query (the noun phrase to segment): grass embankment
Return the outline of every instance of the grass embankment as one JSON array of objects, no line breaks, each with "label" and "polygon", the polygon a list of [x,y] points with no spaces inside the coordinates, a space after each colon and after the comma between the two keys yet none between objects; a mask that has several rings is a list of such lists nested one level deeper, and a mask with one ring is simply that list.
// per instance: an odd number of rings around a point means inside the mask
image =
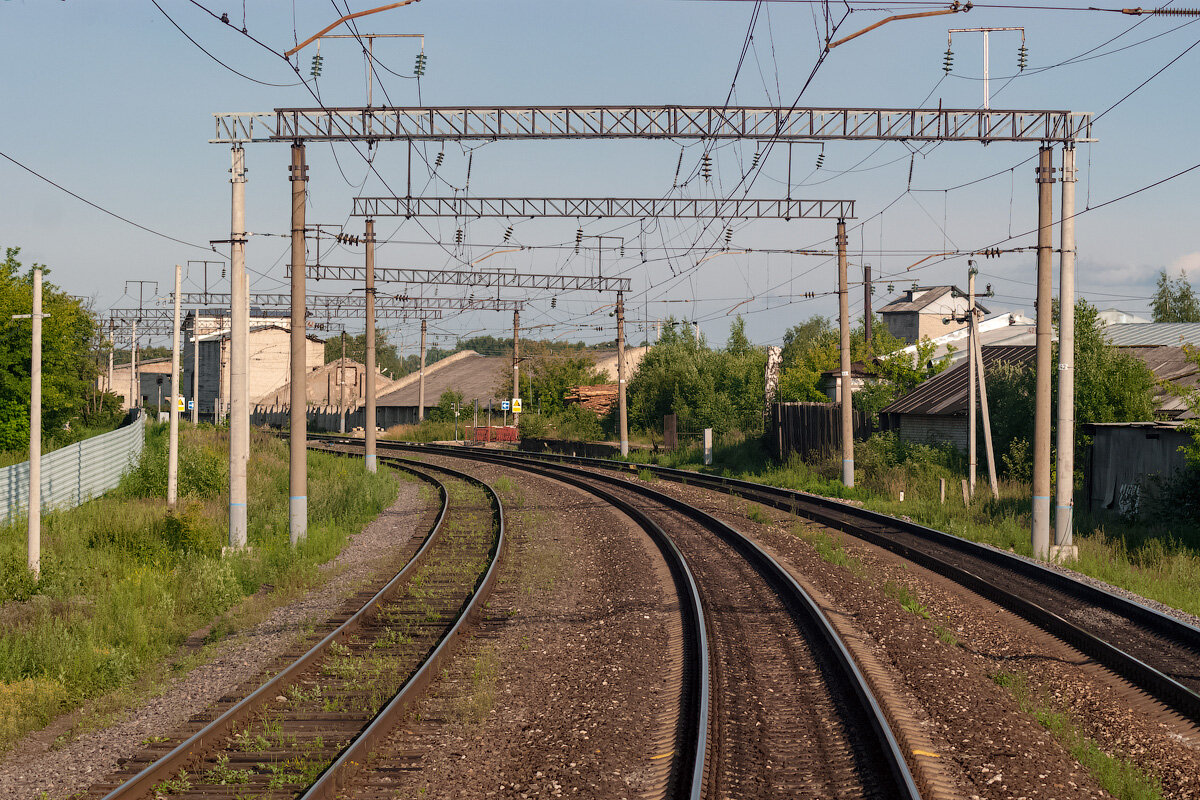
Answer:
[{"label": "grass embankment", "polygon": [[357,531],[394,500],[397,482],[386,473],[367,474],[359,461],[310,452],[308,538],[298,549],[289,546],[287,442],[254,434],[248,476],[248,551],[221,556],[227,537],[228,467],[226,430],[181,428],[179,514],[166,513],[166,425],[151,426],[143,459],[112,493],[70,510],[43,515],[41,577],[35,583],[26,569],[24,524],[0,529],[0,750],[65,711],[130,684],[148,673],[187,638],[266,584],[291,592],[315,582],[319,565],[338,554],[348,535]]},{"label": "grass embankment", "polygon": [[464,429],[460,420],[456,433],[456,427],[454,421],[435,421],[427,419],[418,424],[391,426],[379,438],[387,440],[424,443],[442,441],[454,441],[463,437]]},{"label": "grass embankment", "polygon": [[[896,516],[904,516],[920,524],[1030,556],[1032,552],[1030,541],[1030,486],[1012,481],[1000,481],[998,500],[992,500],[984,469],[980,469],[975,501],[964,506],[960,485],[965,473],[963,458],[946,449],[900,443],[894,436],[883,433],[856,447],[856,486],[848,489],[840,481],[840,464],[833,460],[811,463],[795,459],[780,465],[764,452],[757,439],[735,440],[714,447],[713,467],[702,467],[703,449],[694,446],[669,453],[631,452],[628,460],[714,473],[861,503],[866,508]],[[1098,520],[1077,512],[1075,541],[1080,555],[1071,568],[1192,614],[1200,615],[1200,526],[1179,520],[1128,523],[1110,519]],[[946,503],[940,501],[939,478],[947,479]]]}]

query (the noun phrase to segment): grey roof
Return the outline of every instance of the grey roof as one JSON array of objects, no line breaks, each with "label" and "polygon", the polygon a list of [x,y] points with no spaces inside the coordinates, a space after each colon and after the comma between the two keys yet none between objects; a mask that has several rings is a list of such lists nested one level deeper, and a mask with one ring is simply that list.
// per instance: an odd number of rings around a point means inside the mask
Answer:
[{"label": "grey roof", "polygon": [[[919,312],[952,292],[957,292],[965,296],[964,292],[951,285],[940,285],[938,286],[918,286],[905,291],[904,295],[889,303],[878,310],[878,314],[891,313]],[[977,300],[976,305],[979,310],[986,314],[990,312]]]},{"label": "grey roof", "polygon": [[[894,413],[932,415],[944,415],[965,414],[968,406],[969,382],[968,363],[964,360],[919,385],[911,392],[901,397],[882,409],[880,413]],[[984,364],[985,375],[1002,361],[1018,365],[1034,362],[1036,347],[1029,345],[1010,346],[982,346],[981,350]]]},{"label": "grey roof", "polygon": [[1114,345],[1123,347],[1163,345],[1177,347],[1184,344],[1200,347],[1200,323],[1132,323],[1105,327],[1104,331]]},{"label": "grey roof", "polygon": [[[511,358],[486,356],[473,352],[441,366],[439,362],[426,370],[425,389],[425,407],[436,406],[442,393],[448,390],[461,392],[466,403],[471,403],[477,399],[483,404],[498,397],[499,386],[512,367]],[[378,406],[413,407],[418,406],[419,386],[416,379],[377,399]]]}]

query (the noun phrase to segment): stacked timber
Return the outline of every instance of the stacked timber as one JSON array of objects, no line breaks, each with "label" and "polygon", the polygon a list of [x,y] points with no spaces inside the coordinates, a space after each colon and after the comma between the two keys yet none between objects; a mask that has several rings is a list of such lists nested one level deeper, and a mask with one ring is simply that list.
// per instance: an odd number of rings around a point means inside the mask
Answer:
[{"label": "stacked timber", "polygon": [[618,383],[583,386],[575,386],[567,390],[564,400],[567,405],[576,404],[587,410],[602,416],[608,413],[611,408],[618,403]]}]

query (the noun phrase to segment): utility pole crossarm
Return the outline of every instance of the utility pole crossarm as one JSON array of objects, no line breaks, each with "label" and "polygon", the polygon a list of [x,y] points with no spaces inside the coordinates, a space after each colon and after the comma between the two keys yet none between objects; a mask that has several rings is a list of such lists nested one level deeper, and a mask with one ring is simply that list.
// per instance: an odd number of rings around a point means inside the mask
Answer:
[{"label": "utility pole crossarm", "polygon": [[522,217],[557,218],[642,218],[661,217],[687,219],[854,219],[854,200],[758,199],[610,198],[498,197],[442,197],[355,197],[351,216],[378,217],[517,218]]},{"label": "utility pole crossarm", "polygon": [[836,140],[895,141],[1061,142],[1091,142],[1092,114],[1060,110],[1027,110],[745,107],[642,105],[618,106],[397,107],[281,108],[271,113],[215,113],[216,137],[209,142],[225,144],[270,141],[367,141],[400,140],[427,141],[564,139],[765,139],[784,142]]}]

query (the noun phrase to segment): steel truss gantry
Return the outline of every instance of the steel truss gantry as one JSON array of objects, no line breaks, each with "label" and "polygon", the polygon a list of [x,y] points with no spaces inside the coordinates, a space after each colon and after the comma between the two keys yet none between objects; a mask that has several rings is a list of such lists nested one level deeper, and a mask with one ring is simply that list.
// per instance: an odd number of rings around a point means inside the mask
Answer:
[{"label": "steel truss gantry", "polygon": [[[625,292],[631,290],[631,278],[520,273],[494,270],[478,271],[414,268],[388,268],[374,267],[376,281],[387,282],[495,288],[510,288],[561,291]],[[362,281],[365,276],[365,266],[306,265],[306,276],[313,279],[346,280]],[[291,266],[286,266],[285,271],[287,277],[291,277]]]},{"label": "steel truss gantry", "polygon": [[816,219],[833,220],[854,218],[854,200],[758,199],[711,198],[705,199],[667,198],[595,198],[422,196],[418,197],[355,197],[351,216],[372,217],[535,218],[647,218],[658,217],[696,219]]},{"label": "steel truss gantry", "polygon": [[[379,295],[379,303],[375,309],[382,315],[384,310],[402,311],[437,310],[462,311],[477,310],[510,311],[523,310],[525,300],[492,298],[460,297],[431,297]],[[313,316],[320,316],[328,310],[365,312],[366,300],[363,296],[329,295],[307,295],[306,307]],[[254,293],[250,295],[251,307],[289,308],[291,299],[289,294]],[[181,293],[181,304],[190,305],[206,302],[228,303],[231,295],[224,293],[186,293]]]},{"label": "steel truss gantry", "polygon": [[271,112],[215,113],[216,134],[210,142],[231,144],[268,141],[496,140],[619,138],[658,139],[770,139],[784,142],[837,140],[948,141],[1059,143],[1094,141],[1091,136],[1092,114],[1058,110],[820,108],[625,105],[619,106],[514,106],[279,108]]}]

